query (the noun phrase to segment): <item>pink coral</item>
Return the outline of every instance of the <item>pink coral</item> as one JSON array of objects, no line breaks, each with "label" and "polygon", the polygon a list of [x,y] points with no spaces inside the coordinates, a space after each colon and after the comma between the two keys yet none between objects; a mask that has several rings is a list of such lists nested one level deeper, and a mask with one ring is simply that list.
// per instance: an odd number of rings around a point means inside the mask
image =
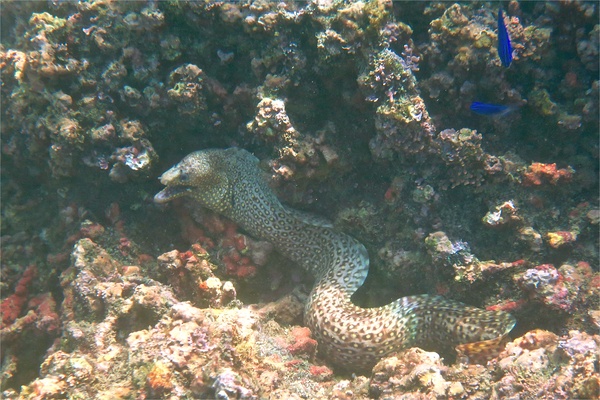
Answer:
[{"label": "pink coral", "polygon": [[37,317],[35,323],[37,329],[41,332],[52,335],[59,333],[59,329],[61,325],[59,316],[56,310],[56,303],[51,293],[44,293],[32,298],[28,303],[28,309],[34,310]]},{"label": "pink coral", "polygon": [[18,318],[21,313],[23,308],[27,301],[28,293],[28,288],[31,282],[37,274],[37,269],[35,265],[32,265],[26,268],[22,276],[19,280],[16,286],[13,294],[4,299],[0,305],[0,311],[2,315],[2,322],[0,329],[3,329],[13,323]]},{"label": "pink coral", "polygon": [[310,329],[305,327],[296,327],[292,329],[291,333],[294,338],[294,343],[289,346],[288,349],[291,354],[298,355],[302,355],[311,358],[315,355],[317,347],[317,342],[310,337],[311,333]]}]

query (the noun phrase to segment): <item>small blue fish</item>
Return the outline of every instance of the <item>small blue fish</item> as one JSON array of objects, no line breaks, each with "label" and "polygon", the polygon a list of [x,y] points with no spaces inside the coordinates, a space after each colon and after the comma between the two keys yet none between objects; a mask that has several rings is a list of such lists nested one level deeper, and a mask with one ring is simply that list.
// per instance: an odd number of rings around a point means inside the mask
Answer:
[{"label": "small blue fish", "polygon": [[471,111],[475,113],[480,115],[493,116],[500,116],[505,115],[514,110],[516,107],[501,105],[484,103],[480,102],[473,102],[470,106]]},{"label": "small blue fish", "polygon": [[510,40],[509,35],[504,22],[504,18],[502,10],[500,8],[498,15],[498,54],[503,66],[508,68],[512,61],[512,48]]}]

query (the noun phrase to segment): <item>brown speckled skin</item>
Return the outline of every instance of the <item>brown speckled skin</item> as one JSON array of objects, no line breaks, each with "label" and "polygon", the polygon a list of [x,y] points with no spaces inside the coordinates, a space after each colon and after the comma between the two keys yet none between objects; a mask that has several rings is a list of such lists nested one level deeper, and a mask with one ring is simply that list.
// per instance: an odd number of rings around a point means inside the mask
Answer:
[{"label": "brown speckled skin", "polygon": [[315,284],[305,308],[305,321],[319,343],[319,353],[336,365],[348,370],[363,370],[371,368],[380,358],[401,349],[419,345],[462,346],[463,350],[487,349],[493,346],[513,328],[515,321],[511,315],[504,312],[489,312],[436,296],[425,295],[405,297],[379,308],[361,308],[352,303],[351,296],[363,283],[368,273],[369,259],[365,247],[350,236],[336,231],[327,223],[282,206],[268,185],[257,165],[258,159],[243,149],[231,148],[224,150],[206,150],[192,153],[162,175],[160,180],[167,187],[155,196],[155,202],[164,203],[181,196],[191,197],[201,205],[220,213],[236,222],[252,235],[269,241],[283,254],[296,262],[315,276]]}]

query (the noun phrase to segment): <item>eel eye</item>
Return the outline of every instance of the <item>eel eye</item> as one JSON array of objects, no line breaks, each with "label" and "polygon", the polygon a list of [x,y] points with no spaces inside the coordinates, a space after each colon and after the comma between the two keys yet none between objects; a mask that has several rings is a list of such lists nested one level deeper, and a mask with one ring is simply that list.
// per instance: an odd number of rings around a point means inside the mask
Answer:
[{"label": "eel eye", "polygon": [[179,171],[179,177],[178,175],[179,180],[184,182],[189,180],[189,175],[185,172],[182,170]]}]

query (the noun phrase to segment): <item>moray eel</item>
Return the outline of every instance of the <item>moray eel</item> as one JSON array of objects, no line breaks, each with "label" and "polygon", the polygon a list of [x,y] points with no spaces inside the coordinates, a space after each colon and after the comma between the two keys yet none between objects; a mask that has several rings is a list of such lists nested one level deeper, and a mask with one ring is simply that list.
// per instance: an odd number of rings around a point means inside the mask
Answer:
[{"label": "moray eel", "polygon": [[466,354],[485,354],[497,349],[501,341],[515,325],[515,320],[510,314],[500,311],[486,311],[438,296],[421,295],[404,297],[382,307],[362,308],[351,302],[351,296],[364,282],[370,266],[366,248],[353,238],[332,228],[330,223],[283,206],[272,191],[258,166],[258,159],[243,149],[230,148],[225,150],[213,149],[191,153],[161,176],[160,180],[166,187],[155,196],[155,203],[164,203],[182,196],[191,198],[200,204],[231,219],[253,236],[269,241],[284,255],[296,262],[314,276],[315,283],[305,308],[305,322],[317,340],[319,354],[335,365],[347,370],[368,370],[380,359],[396,351],[414,346],[442,348],[454,347]]}]

